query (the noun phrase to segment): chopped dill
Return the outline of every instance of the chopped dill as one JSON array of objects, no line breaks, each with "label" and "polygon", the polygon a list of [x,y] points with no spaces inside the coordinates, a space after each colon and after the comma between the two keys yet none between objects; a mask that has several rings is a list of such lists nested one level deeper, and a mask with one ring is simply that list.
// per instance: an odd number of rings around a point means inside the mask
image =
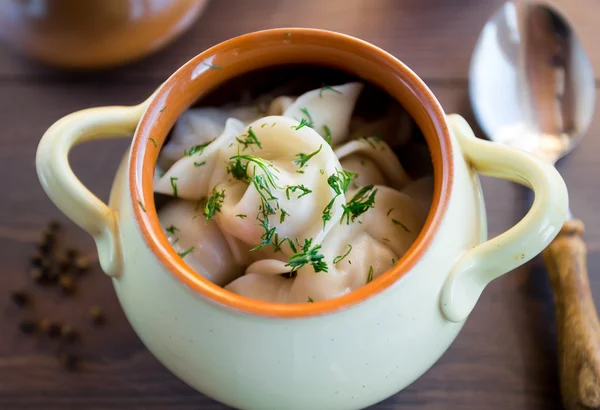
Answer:
[{"label": "chopped dill", "polygon": [[251,145],[255,145],[259,147],[258,148],[262,149],[262,147],[255,133],[253,132],[252,127],[250,127],[247,134],[244,134],[240,136],[246,138],[242,139],[240,138],[236,138],[236,139],[239,143],[243,145],[243,147],[242,151],[246,150],[249,146],[254,152],[254,150]]},{"label": "chopped dill", "polygon": [[207,66],[212,69],[222,69],[222,67],[218,65],[215,65],[204,62],[203,64]]},{"label": "chopped dill", "polygon": [[323,129],[325,134],[325,140],[331,147],[331,132],[330,128],[326,125],[323,125]]},{"label": "chopped dill", "polygon": [[314,301],[309,295],[308,298],[307,303],[314,303]]},{"label": "chopped dill", "polygon": [[173,235],[180,230],[173,225],[172,225],[167,228],[165,228],[166,232],[167,232],[172,235]]},{"label": "chopped dill", "polygon": [[145,211],[146,213],[146,210],[142,202],[138,200],[138,204],[144,213]]},{"label": "chopped dill", "polygon": [[313,128],[314,124],[314,122],[311,115],[307,109],[308,108],[302,107],[304,108],[300,108],[301,113],[302,112],[306,119],[307,123],[306,125],[311,128]]},{"label": "chopped dill", "polygon": [[261,128],[264,128],[267,124],[268,123],[263,123],[261,126]]},{"label": "chopped dill", "polygon": [[396,263],[396,261],[393,257],[392,259],[392,265],[395,265]]},{"label": "chopped dill", "polygon": [[333,263],[336,264],[342,261],[352,250],[352,247],[349,243],[348,245],[349,249],[348,250],[344,255],[340,255],[335,258],[334,257]]},{"label": "chopped dill", "polygon": [[342,206],[344,210],[340,223],[341,224],[345,217],[347,224],[353,222],[357,217],[374,207],[375,197],[377,191],[374,187],[374,185],[368,185],[361,188],[348,203]]},{"label": "chopped dill", "polygon": [[387,213],[387,216],[391,215],[390,214],[394,209],[395,208],[390,208]]},{"label": "chopped dill", "polygon": [[235,215],[235,216],[241,219],[243,219],[247,217],[247,215],[243,214],[239,214]]},{"label": "chopped dill", "polygon": [[324,86],[320,89],[319,93],[319,97],[322,98],[322,95],[324,91],[331,91],[338,94],[342,94],[342,92],[333,88],[332,86]]},{"label": "chopped dill", "polygon": [[178,198],[178,190],[176,182],[178,179],[178,177],[170,177],[170,183],[173,190],[173,196],[176,198]]},{"label": "chopped dill", "polygon": [[280,240],[278,234],[275,234],[273,243],[274,251],[275,253],[281,251],[281,247],[284,242],[288,242],[289,245],[292,252],[297,253],[297,249],[295,245],[292,240],[287,237],[284,238]]},{"label": "chopped dill", "polygon": [[392,222],[397,225],[400,225],[405,231],[410,233],[411,231],[401,222],[395,219],[392,219]]},{"label": "chopped dill", "polygon": [[287,199],[290,200],[290,192],[294,193],[298,190],[302,191],[302,193],[297,197],[298,199],[302,197],[311,193],[313,191],[307,188],[303,185],[296,185],[294,186],[287,186],[285,190]]},{"label": "chopped dill", "polygon": [[291,266],[291,272],[296,271],[308,264],[312,265],[315,273],[328,271],[328,266],[323,260],[324,256],[318,252],[322,245],[318,244],[312,246],[312,239],[306,238],[301,252],[295,254],[290,257],[289,262],[284,266]]},{"label": "chopped dill", "polygon": [[286,32],[284,35],[284,37],[288,38],[291,37],[292,34],[290,32]]},{"label": "chopped dill", "polygon": [[[308,124],[307,120],[304,118],[302,118],[298,126],[295,127],[295,130],[298,130],[305,126],[309,125]],[[293,125],[292,128],[294,128]]]},{"label": "chopped dill", "polygon": [[290,215],[285,209],[281,208],[280,211],[280,223],[283,223],[285,219],[286,216],[290,216]]},{"label": "chopped dill", "polygon": [[330,175],[327,180],[328,184],[334,191],[336,195],[335,195],[324,209],[322,217],[323,223],[323,227],[325,227],[327,222],[332,219],[331,211],[336,200],[338,196],[345,194],[353,178],[357,177],[357,174],[350,172],[342,170],[343,171],[338,171],[334,174]]},{"label": "chopped dill", "polygon": [[178,252],[178,256],[182,258],[183,258],[189,254],[194,251],[194,247],[193,246],[182,252]]},{"label": "chopped dill", "polygon": [[151,138],[150,136],[149,140],[153,143],[155,147],[158,147],[158,145],[154,138]]},{"label": "chopped dill", "polygon": [[199,167],[206,164],[206,161],[203,161],[199,163],[197,162],[192,163],[194,164],[194,167]]},{"label": "chopped dill", "polygon": [[198,153],[198,155],[202,154],[204,150],[211,142],[207,142],[207,143],[191,146],[188,150],[184,150],[184,156],[191,156],[197,153]]},{"label": "chopped dill", "polygon": [[208,199],[203,212],[206,222],[210,221],[214,216],[216,212],[220,212],[225,197],[224,190],[220,191],[213,190],[212,195]]},{"label": "chopped dill", "polygon": [[306,172],[302,170],[297,170],[296,173],[300,174],[304,174]]},{"label": "chopped dill", "polygon": [[297,158],[293,160],[293,164],[294,163],[300,167],[298,168],[303,168],[309,160],[320,152],[322,148],[322,144],[317,150],[313,152],[308,154],[300,153],[295,155]]},{"label": "chopped dill", "polygon": [[366,282],[367,284],[371,282],[373,279],[373,277],[374,271],[372,266],[370,266]]}]

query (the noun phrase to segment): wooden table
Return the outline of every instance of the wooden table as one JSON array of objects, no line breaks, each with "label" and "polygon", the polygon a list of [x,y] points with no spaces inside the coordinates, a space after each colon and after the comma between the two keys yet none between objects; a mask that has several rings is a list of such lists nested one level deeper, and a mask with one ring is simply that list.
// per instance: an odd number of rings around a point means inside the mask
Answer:
[{"label": "wooden table", "polygon": [[[202,410],[227,408],[202,396],[174,377],[147,351],[128,324],[118,304],[109,280],[98,270],[82,281],[79,291],[73,299],[58,295],[55,289],[35,289],[26,275],[28,260],[39,231],[51,217],[65,222],[65,240],[94,253],[93,241],[59,213],[40,188],[33,165],[37,141],[50,124],[67,113],[90,106],[138,103],[183,62],[210,46],[241,33],[279,26],[300,26],[326,28],[357,36],[388,50],[413,68],[431,87],[447,111],[464,114],[480,135],[468,103],[467,74],[470,54],[482,25],[501,0],[255,0],[213,0],[198,24],[166,50],[127,67],[98,74],[69,75],[38,66],[0,48],[0,185],[3,189],[0,201],[0,291],[0,409],[198,409]],[[537,260],[490,284],[457,340],[436,365],[410,387],[372,409],[427,409],[548,410],[561,408],[558,390],[554,318],[550,288],[541,260]],[[592,290],[600,294],[600,218],[597,214],[600,194],[600,106],[587,138],[559,167],[570,189],[572,211],[586,222]],[[83,360],[80,373],[70,374],[56,364],[56,342],[21,335],[16,327],[22,317],[43,315],[68,321],[81,329],[84,337],[77,348]],[[107,198],[114,172],[128,141],[124,140],[88,144],[76,149],[72,156],[74,170],[100,197]],[[525,189],[507,182],[483,178],[490,233],[495,236],[516,223],[527,209],[531,197]],[[597,0],[564,0],[559,4],[578,29],[596,71],[600,74],[600,51],[598,47],[600,4]],[[23,286],[38,294],[34,308],[24,312],[9,303],[8,290]],[[104,328],[92,328],[85,316],[90,305],[101,305],[109,320]]]}]

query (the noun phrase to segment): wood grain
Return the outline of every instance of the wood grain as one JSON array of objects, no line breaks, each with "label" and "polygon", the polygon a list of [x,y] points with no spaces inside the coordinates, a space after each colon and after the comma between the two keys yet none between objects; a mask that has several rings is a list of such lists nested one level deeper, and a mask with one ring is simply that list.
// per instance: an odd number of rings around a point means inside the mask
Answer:
[{"label": "wood grain", "polygon": [[542,254],[547,267],[553,290],[556,312],[558,336],[558,354],[562,400],[567,410],[587,410],[600,408],[600,323],[591,293],[587,268],[587,252],[585,243],[582,238],[585,225],[578,218],[566,222],[558,235]]},{"label": "wood grain", "polygon": [[[450,3],[430,0],[344,1],[279,1],[213,0],[202,21],[168,50],[123,69],[95,74],[69,75],[41,68],[0,50],[0,185],[4,188],[0,203],[0,257],[4,263],[0,272],[0,410],[142,409],[161,410],[226,410],[223,406],[201,395],[175,378],[146,350],[126,321],[109,280],[97,269],[82,281],[74,299],[65,298],[52,289],[40,289],[31,285],[26,275],[27,261],[40,228],[52,217],[64,221],[64,239],[94,254],[94,244],[86,234],[65,220],[43,193],[35,175],[34,158],[39,137],[56,119],[75,110],[98,105],[131,104],[141,101],[178,65],[208,46],[236,34],[265,27],[292,25],[319,26],[353,33],[394,52],[426,79],[447,112],[458,112],[475,124],[468,102],[466,79],[469,54],[484,19],[501,2],[457,0]],[[540,258],[489,285],[456,341],[431,370],[404,391],[375,406],[371,410],[560,410],[555,319],[551,289]],[[558,164],[570,190],[572,211],[585,222],[591,290],[597,296],[600,291],[600,277],[592,274],[600,269],[600,216],[596,210],[600,199],[600,106],[588,135],[574,152]],[[78,349],[83,358],[82,371],[73,375],[60,369],[55,360],[56,345],[42,338],[21,336],[16,328],[20,318],[49,316],[72,323],[81,329],[84,337]],[[73,167],[84,183],[103,198],[107,198],[114,172],[127,144],[126,140],[86,144],[76,148],[72,155]],[[513,226],[526,212],[531,202],[530,192],[509,182],[482,178],[491,237]],[[600,28],[591,29],[595,1],[574,0],[565,5],[583,25],[583,39],[589,43],[600,35]],[[22,286],[36,293],[35,306],[23,312],[9,302],[8,290]],[[103,329],[90,326],[84,315],[91,304],[103,307],[109,320]],[[593,61],[600,68],[600,54]]]}]

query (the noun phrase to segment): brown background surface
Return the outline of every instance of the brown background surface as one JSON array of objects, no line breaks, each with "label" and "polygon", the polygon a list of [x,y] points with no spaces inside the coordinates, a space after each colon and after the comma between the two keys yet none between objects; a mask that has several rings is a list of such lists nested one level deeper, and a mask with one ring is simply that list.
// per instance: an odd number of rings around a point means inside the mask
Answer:
[{"label": "brown background surface", "polygon": [[[502,3],[497,0],[256,0],[213,0],[195,26],[166,50],[131,65],[99,74],[68,75],[33,64],[0,47],[0,217],[0,409],[199,409],[203,410],[227,408],[197,393],[174,377],[146,350],[127,323],[108,280],[98,269],[83,281],[74,299],[63,298],[55,290],[34,288],[26,276],[27,261],[39,231],[51,217],[65,222],[65,241],[76,244],[94,254],[93,241],[59,213],[40,188],[34,169],[34,154],[40,136],[58,118],[73,111],[91,106],[138,103],[177,67],[207,47],[238,34],[271,27],[298,26],[326,28],[357,36],[384,48],[408,64],[429,84],[447,112],[458,112],[465,116],[479,133],[468,102],[467,76],[470,54],[480,30],[488,16]],[[551,410],[560,408],[557,376],[554,319],[551,292],[540,258],[490,284],[457,340],[435,366],[411,386],[372,409],[426,409]],[[595,295],[600,294],[600,218],[597,213],[600,196],[600,105],[593,124],[582,144],[558,166],[569,187],[572,211],[586,223],[591,283]],[[57,345],[45,339],[20,335],[16,326],[22,317],[44,315],[74,323],[85,335],[77,348],[83,359],[81,373],[71,374],[59,368],[55,356]],[[107,198],[114,172],[127,144],[127,140],[92,143],[76,148],[72,156],[73,167],[84,182],[101,197]],[[531,200],[529,192],[511,183],[483,178],[490,234],[495,236],[514,224],[526,211]],[[600,72],[599,26],[600,4],[597,0],[565,0],[558,3],[571,19],[588,51],[596,72]],[[37,294],[34,307],[24,312],[9,304],[8,291],[24,286]],[[85,318],[88,307],[95,304],[103,307],[109,320],[103,329],[92,328]]]}]

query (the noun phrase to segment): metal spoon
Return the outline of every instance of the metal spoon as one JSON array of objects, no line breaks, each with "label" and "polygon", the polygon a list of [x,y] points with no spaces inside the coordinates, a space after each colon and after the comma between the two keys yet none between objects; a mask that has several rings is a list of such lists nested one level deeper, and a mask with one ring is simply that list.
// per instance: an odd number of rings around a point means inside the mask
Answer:
[{"label": "metal spoon", "polygon": [[[519,1],[505,3],[485,25],[472,56],[469,78],[470,99],[477,121],[491,140],[523,149],[545,160],[554,163],[573,149],[587,130],[593,117],[595,100],[595,79],[589,59],[565,17],[547,5]],[[567,410],[596,409],[600,407],[600,325],[589,286],[586,263],[586,247],[582,238],[583,223],[569,213],[569,218],[558,236],[543,253],[544,258],[552,284],[557,318],[559,365],[562,399]]]}]

